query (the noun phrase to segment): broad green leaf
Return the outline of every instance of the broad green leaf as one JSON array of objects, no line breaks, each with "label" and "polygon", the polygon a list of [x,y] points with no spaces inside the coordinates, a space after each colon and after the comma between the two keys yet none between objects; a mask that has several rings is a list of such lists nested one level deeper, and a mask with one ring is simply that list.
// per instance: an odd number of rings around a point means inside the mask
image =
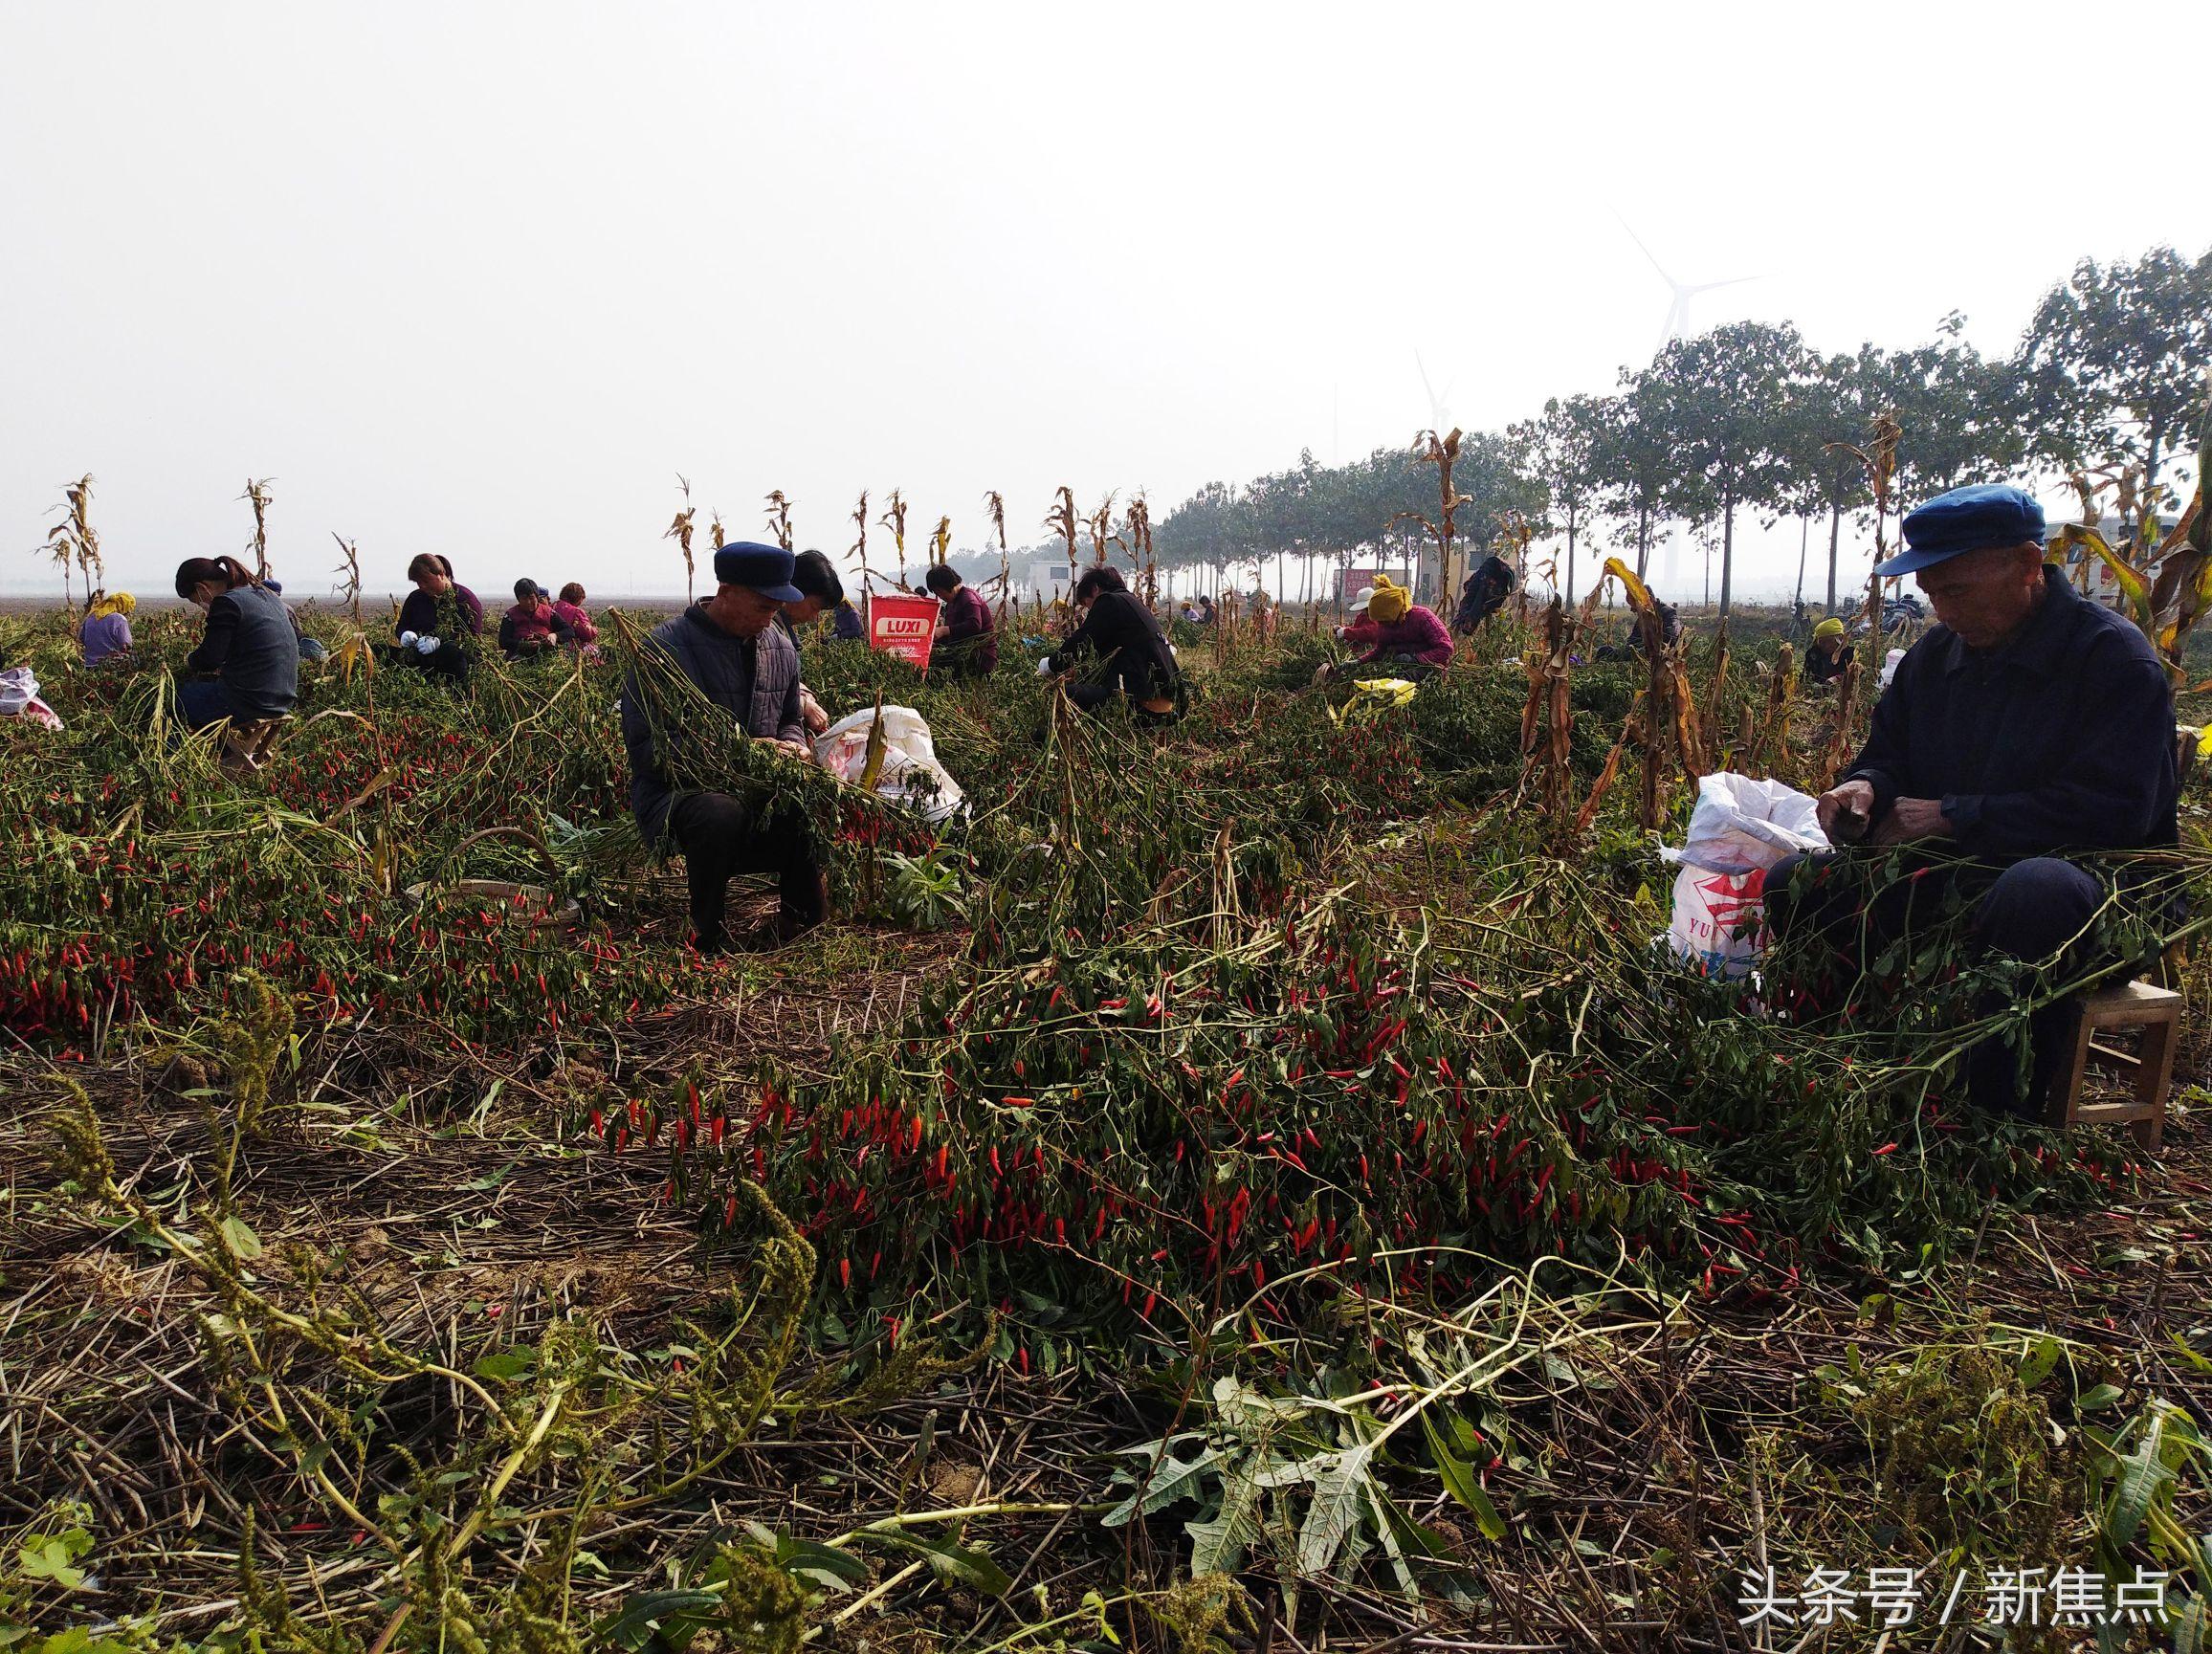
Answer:
[{"label": "broad green leaf", "polygon": [[73,1565],[77,1553],[62,1538],[49,1538],[31,1540],[19,1552],[20,1571],[29,1577],[49,1579],[66,1590],[76,1590],[84,1583],[85,1574]]},{"label": "broad green leaf", "polygon": [[870,1570],[863,1560],[847,1552],[787,1534],[776,1535],[775,1550],[777,1563],[788,1572],[811,1577],[826,1588],[842,1591],[869,1581]]},{"label": "broad green leaf", "polygon": [[1312,1499],[1298,1535],[1297,1555],[1299,1569],[1310,1574],[1325,1574],[1356,1527],[1369,1469],[1371,1447],[1362,1444],[1308,1463],[1316,1463]]},{"label": "broad green leaf", "polygon": [[1003,1597],[1011,1587],[1011,1578],[984,1552],[950,1541],[928,1540],[889,1531],[875,1531],[865,1533],[865,1538],[921,1555],[941,1582],[962,1584],[994,1598]]},{"label": "broad green leaf", "polygon": [[2076,1402],[2077,1411],[2084,1412],[2099,1411],[2112,1406],[2122,1399],[2123,1393],[2118,1387],[2109,1383],[2100,1383],[2079,1397]]},{"label": "broad green leaf", "polygon": [[1431,1412],[1425,1410],[1421,1419],[1433,1461],[1449,1493],[1473,1514],[1484,1536],[1493,1542],[1504,1539],[1507,1528],[1471,1466],[1454,1454],[1432,1421]]},{"label": "broad green leaf", "polygon": [[719,1595],[706,1591],[678,1589],[644,1592],[630,1598],[618,1611],[592,1625],[591,1644],[617,1647],[634,1654],[641,1654],[658,1641],[680,1646],[673,1632],[688,1642],[690,1633],[714,1623],[723,1611]]},{"label": "broad green leaf", "polygon": [[1185,1461],[1169,1456],[1137,1471],[1138,1489],[1102,1519],[1102,1525],[1112,1527],[1123,1525],[1139,1514],[1150,1515],[1182,1499],[1202,1497],[1201,1480],[1205,1473],[1225,1462],[1219,1450],[1209,1446],[1193,1459]]},{"label": "broad green leaf", "polygon": [[2107,1536],[2115,1550],[2124,1549],[2134,1538],[2151,1508],[2163,1490],[2176,1480],[2175,1471],[2164,1463],[2161,1456],[2163,1409],[2154,1407],[2135,1453],[2117,1460],[2120,1474],[2110,1502],[2106,1523]]},{"label": "broad green leaf", "polygon": [[219,1225],[220,1232],[231,1250],[241,1260],[252,1261],[259,1258],[263,1252],[263,1246],[254,1230],[240,1218],[233,1215],[222,1220]]},{"label": "broad green leaf", "polygon": [[1240,1465],[1224,1478],[1220,1509],[1209,1520],[1185,1522],[1185,1531],[1193,1541],[1192,1572],[1194,1577],[1214,1573],[1235,1573],[1241,1565],[1246,1549],[1260,1536],[1259,1488],[1246,1466]]},{"label": "broad green leaf", "polygon": [[1372,1524],[1381,1546],[1388,1559],[1402,1595],[1407,1602],[1418,1604],[1421,1593],[1410,1564],[1399,1540],[1398,1530],[1405,1520],[1386,1494],[1370,1480],[1364,1487],[1374,1519]]},{"label": "broad green leaf", "polygon": [[530,1371],[535,1361],[535,1351],[520,1348],[490,1354],[480,1357],[474,1363],[473,1371],[476,1377],[498,1381],[512,1381],[521,1378]]},{"label": "broad green leaf", "polygon": [[2053,1372],[2063,1349],[2055,1337],[2046,1334],[2026,1354],[2018,1370],[2018,1379],[2024,1389],[2033,1389]]}]

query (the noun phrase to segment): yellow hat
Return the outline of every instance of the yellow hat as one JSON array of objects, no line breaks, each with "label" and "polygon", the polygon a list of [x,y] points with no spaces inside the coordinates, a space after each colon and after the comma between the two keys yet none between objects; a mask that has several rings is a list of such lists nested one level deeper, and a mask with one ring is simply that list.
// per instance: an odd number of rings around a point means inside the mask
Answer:
[{"label": "yellow hat", "polygon": [[1845,636],[1847,629],[1842,619],[1834,617],[1827,617],[1817,623],[1812,631],[1813,639]]},{"label": "yellow hat", "polygon": [[136,604],[135,597],[126,590],[109,594],[103,594],[93,602],[90,612],[97,617],[117,613],[129,615],[135,612]]},{"label": "yellow hat", "polygon": [[1391,625],[1404,618],[1410,606],[1410,596],[1406,590],[1394,584],[1386,577],[1379,575],[1367,609],[1368,616],[1380,625]]}]

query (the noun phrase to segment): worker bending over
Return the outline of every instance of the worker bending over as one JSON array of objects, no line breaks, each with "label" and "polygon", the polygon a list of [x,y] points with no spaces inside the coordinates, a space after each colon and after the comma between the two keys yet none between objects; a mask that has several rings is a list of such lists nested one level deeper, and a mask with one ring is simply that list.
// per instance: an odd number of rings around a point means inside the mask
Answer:
[{"label": "worker bending over", "polygon": [[1453,651],[1452,640],[1442,620],[1427,607],[1412,603],[1410,592],[1379,574],[1365,611],[1373,626],[1368,652],[1356,664],[1362,666],[1386,665],[1408,676],[1419,676],[1449,664]]},{"label": "worker bending over", "polygon": [[1822,620],[1813,629],[1810,647],[1805,657],[1803,675],[1812,684],[1825,684],[1841,678],[1850,654],[1846,625],[1842,619],[1830,616]]},{"label": "worker bending over", "polygon": [[1126,695],[1138,722],[1167,723],[1179,717],[1183,692],[1180,671],[1161,626],[1150,610],[1128,590],[1121,575],[1112,567],[1102,566],[1086,570],[1075,585],[1073,602],[1083,619],[1053,652],[1040,663],[1039,675],[1057,674],[1087,655],[1096,655],[1099,665],[1069,689],[1070,699],[1085,711],[1095,712],[1118,695]]},{"label": "worker bending over", "polygon": [[208,619],[202,640],[183,664],[186,673],[199,675],[177,684],[177,710],[187,728],[197,730],[227,719],[242,724],[287,716],[298,699],[299,651],[290,617],[280,599],[233,558],[190,558],[180,564],[175,577],[176,595],[203,610]]}]

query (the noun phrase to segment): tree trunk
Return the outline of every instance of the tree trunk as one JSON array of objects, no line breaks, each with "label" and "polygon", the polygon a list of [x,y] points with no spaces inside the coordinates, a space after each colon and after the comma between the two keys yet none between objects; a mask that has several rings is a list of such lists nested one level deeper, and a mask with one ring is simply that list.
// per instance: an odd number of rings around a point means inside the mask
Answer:
[{"label": "tree trunk", "polygon": [[1733,514],[1735,502],[1732,483],[1723,490],[1723,536],[1719,619],[1724,628],[1731,612],[1733,560]]},{"label": "tree trunk", "polygon": [[1802,609],[1803,592],[1809,541],[1809,517],[1801,517],[1801,557],[1793,610]]},{"label": "tree trunk", "polygon": [[1575,601],[1576,556],[1578,517],[1578,507],[1575,501],[1570,500],[1567,515],[1567,561],[1566,604],[1571,608]]},{"label": "tree trunk", "polygon": [[1837,584],[1839,561],[1841,504],[1831,504],[1831,527],[1826,587],[1826,609],[1832,613],[1837,606]]},{"label": "tree trunk", "polygon": [[1639,581],[1648,582],[1648,563],[1649,545],[1649,524],[1650,511],[1648,503],[1639,503],[1636,549],[1636,571]]}]

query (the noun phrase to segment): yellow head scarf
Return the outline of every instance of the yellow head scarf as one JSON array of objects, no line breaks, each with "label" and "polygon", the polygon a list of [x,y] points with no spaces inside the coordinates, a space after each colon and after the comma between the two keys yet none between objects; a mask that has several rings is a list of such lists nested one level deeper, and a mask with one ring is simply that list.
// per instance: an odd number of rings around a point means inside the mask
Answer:
[{"label": "yellow head scarf", "polygon": [[1367,610],[1368,616],[1380,625],[1392,625],[1403,619],[1410,606],[1410,593],[1405,589],[1396,585],[1383,576],[1378,575]]},{"label": "yellow head scarf", "polygon": [[89,613],[96,618],[117,613],[127,616],[135,612],[136,604],[135,597],[126,591],[105,594],[95,600]]},{"label": "yellow head scarf", "polygon": [[1828,617],[1817,623],[1812,632],[1812,637],[1816,640],[1832,637],[1843,637],[1846,633],[1846,625],[1840,618]]}]

